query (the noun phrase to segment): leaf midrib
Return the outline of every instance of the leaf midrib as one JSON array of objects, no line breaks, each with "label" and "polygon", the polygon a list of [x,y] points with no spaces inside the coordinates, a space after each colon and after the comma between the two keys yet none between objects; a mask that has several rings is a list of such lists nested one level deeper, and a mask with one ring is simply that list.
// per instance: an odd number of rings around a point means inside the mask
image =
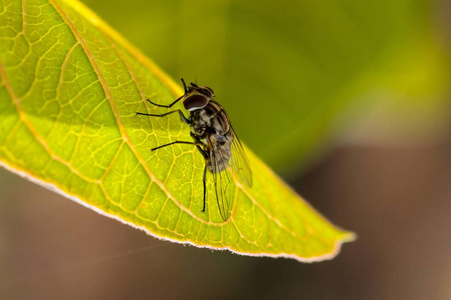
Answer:
[{"label": "leaf midrib", "polygon": [[[59,5],[53,0],[48,0],[66,24],[68,25],[77,41],[80,43],[92,66],[96,74],[99,79],[106,97],[107,97],[109,104],[115,118],[115,121],[119,129],[122,139],[129,147],[133,154],[144,169],[153,182],[155,182],[164,192],[180,209],[198,221],[205,222],[205,221],[195,215],[185,207],[167,190],[165,185],[160,181],[150,169],[148,165],[137,150],[129,137],[116,106],[113,101],[111,93],[101,72],[93,56],[85,42],[74,25]],[[140,92],[142,96],[143,94],[133,75],[132,77],[133,81]],[[132,73],[128,66],[124,61],[122,55],[118,54],[129,72]],[[150,189],[151,183],[149,183],[146,189],[146,193]],[[143,197],[138,205],[139,206],[145,198]],[[210,220],[207,224],[211,225],[213,224]]]}]

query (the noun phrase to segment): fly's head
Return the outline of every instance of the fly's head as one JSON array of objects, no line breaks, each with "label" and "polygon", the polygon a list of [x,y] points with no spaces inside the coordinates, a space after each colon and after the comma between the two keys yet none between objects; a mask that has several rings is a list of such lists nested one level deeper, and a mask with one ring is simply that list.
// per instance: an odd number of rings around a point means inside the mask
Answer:
[{"label": "fly's head", "polygon": [[191,112],[192,111],[204,108],[208,103],[214,95],[214,91],[210,88],[205,86],[199,86],[195,83],[191,83],[191,85],[187,87],[185,98],[183,102],[185,109]]}]

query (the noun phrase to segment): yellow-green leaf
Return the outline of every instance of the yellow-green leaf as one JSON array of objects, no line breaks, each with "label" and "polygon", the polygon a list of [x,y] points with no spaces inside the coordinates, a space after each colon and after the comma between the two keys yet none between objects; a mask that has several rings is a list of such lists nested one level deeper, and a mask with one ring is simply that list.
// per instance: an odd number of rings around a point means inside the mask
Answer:
[{"label": "yellow-green leaf", "polygon": [[31,0],[27,1],[2,1],[0,10],[0,164],[105,215],[112,217],[164,239],[218,249],[228,249],[243,254],[291,257],[303,261],[311,261],[334,257],[342,243],[353,239],[353,234],[336,228],[316,212],[274,174],[254,155],[248,151],[254,182],[252,189],[235,181],[233,188],[233,205],[230,219],[223,221],[218,210],[211,180],[208,184],[207,212],[202,213],[202,181],[204,160],[194,147],[187,145],[175,145],[152,153],[149,148],[177,140],[190,140],[189,128],[174,115],[162,119],[136,116],[136,112],[163,112],[164,109],[146,106],[145,98],[150,98],[159,103],[169,103],[182,93],[180,87],[86,8],[76,1]]}]

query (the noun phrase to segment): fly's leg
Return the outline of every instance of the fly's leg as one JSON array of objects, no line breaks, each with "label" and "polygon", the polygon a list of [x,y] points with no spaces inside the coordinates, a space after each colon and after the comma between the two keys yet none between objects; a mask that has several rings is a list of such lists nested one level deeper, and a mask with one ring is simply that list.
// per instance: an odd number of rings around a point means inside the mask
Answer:
[{"label": "fly's leg", "polygon": [[206,189],[207,171],[208,163],[207,163],[209,160],[209,153],[204,150],[203,150],[199,144],[203,145],[200,139],[192,132],[190,134],[191,136],[197,144],[196,146],[199,151],[203,156],[205,160],[204,174],[203,177],[203,207],[202,212],[205,212],[206,204]]},{"label": "fly's leg", "polygon": [[181,80],[183,84],[184,88],[184,95],[181,96],[175,100],[175,101],[168,105],[164,105],[158,104],[153,102],[148,99],[147,100],[147,101],[156,106],[161,107],[170,108],[184,97],[187,93],[187,88],[184,79],[182,78]]},{"label": "fly's leg", "polygon": [[207,167],[207,162],[205,165],[203,179],[203,207],[202,212],[205,212],[206,204],[206,183]]},{"label": "fly's leg", "polygon": [[163,117],[171,114],[174,113],[178,112],[182,121],[187,124],[189,124],[192,122],[187,118],[186,118],[182,111],[179,109],[177,110],[172,111],[162,114],[152,114],[136,112],[137,115],[151,116],[154,117]]},{"label": "fly's leg", "polygon": [[151,149],[151,151],[154,151],[159,149],[165,147],[176,144],[186,144],[199,146],[199,143],[194,142],[182,141],[176,141],[163,145],[159,146]]},{"label": "fly's leg", "polygon": [[[209,156],[208,155],[206,151],[204,151],[200,146],[203,144],[200,142],[194,142],[180,141],[176,141],[168,144],[162,145],[155,148],[152,148],[151,151],[154,151],[164,147],[169,146],[175,144],[186,144],[195,145],[207,161],[207,160]],[[202,212],[205,212],[206,204],[206,188],[207,168],[207,162],[206,163],[204,168],[203,183],[203,207]],[[196,136],[195,140],[199,140]]]},{"label": "fly's leg", "polygon": [[146,99],[148,102],[155,106],[159,107],[170,108],[182,99],[185,95],[185,94],[181,96],[175,100],[175,101],[168,105],[163,105],[155,103],[148,99]]},{"label": "fly's leg", "polygon": [[[195,145],[206,161],[209,159],[209,155],[206,151],[202,149],[203,144],[201,140],[191,131],[191,136],[195,142],[181,141],[176,141],[163,145],[150,149],[154,151],[164,147],[170,146],[176,144],[184,144]],[[172,111],[162,114],[153,114],[136,112],[137,115],[157,117],[164,117],[171,114],[178,112],[182,121],[187,124],[191,124],[191,120],[185,117],[182,111],[180,109]],[[203,207],[202,212],[205,212],[206,204],[206,186],[207,166],[207,162],[205,165],[203,179]],[[169,105],[161,105],[154,103],[147,98],[147,101],[156,106],[168,108],[172,107],[176,103],[180,100],[186,95],[187,91],[186,85],[183,79],[182,80],[184,86],[185,94],[177,99]]]},{"label": "fly's leg", "polygon": [[191,135],[195,142],[185,141],[176,141],[163,145],[156,147],[151,149],[151,151],[154,151],[159,149],[165,147],[175,144],[184,144],[195,145],[199,151],[207,161],[209,158],[209,154],[200,147],[204,145],[203,144],[197,136],[195,136],[191,131]]},{"label": "fly's leg", "polygon": [[205,160],[208,160],[209,158],[209,157],[208,153],[201,148],[201,147],[203,144],[201,140],[192,132],[190,132],[190,135],[197,144],[196,146],[200,153],[201,153]]}]

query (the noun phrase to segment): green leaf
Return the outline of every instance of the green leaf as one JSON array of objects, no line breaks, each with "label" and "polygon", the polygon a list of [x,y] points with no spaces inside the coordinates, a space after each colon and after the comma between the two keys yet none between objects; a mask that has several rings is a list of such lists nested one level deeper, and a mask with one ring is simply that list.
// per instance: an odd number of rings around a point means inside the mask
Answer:
[{"label": "green leaf", "polygon": [[132,47],[84,6],[75,1],[31,0],[27,1],[3,1],[0,8],[0,164],[30,179],[98,212],[144,230],[153,236],[178,242],[219,249],[228,249],[241,254],[290,257],[303,261],[314,261],[334,257],[342,243],[353,239],[353,234],[336,228],[316,212],[288,187],[251,152],[247,151],[253,173],[254,186],[250,188],[235,181],[233,187],[233,206],[230,218],[224,222],[219,213],[211,180],[208,184],[207,212],[202,213],[202,181],[204,160],[193,146],[175,145],[151,153],[150,148],[176,140],[190,140],[189,128],[174,115],[162,119],[136,116],[136,112],[162,111],[146,105],[145,99],[150,97],[157,103],[169,103],[182,93],[181,89],[149,60]]}]

